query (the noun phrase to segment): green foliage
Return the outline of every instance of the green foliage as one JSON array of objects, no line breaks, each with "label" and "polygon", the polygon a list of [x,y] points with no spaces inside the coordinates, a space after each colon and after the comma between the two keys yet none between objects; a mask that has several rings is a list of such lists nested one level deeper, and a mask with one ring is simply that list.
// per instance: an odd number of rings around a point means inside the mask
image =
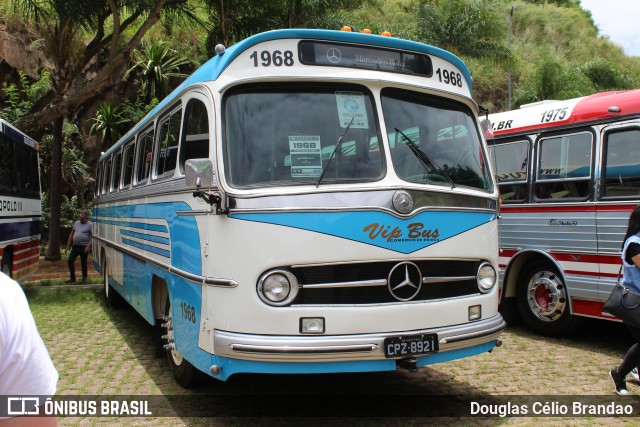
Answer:
[{"label": "green foliage", "polygon": [[100,131],[103,147],[110,147],[113,143],[119,139],[122,133],[123,125],[128,121],[123,117],[121,109],[117,106],[113,107],[109,104],[103,102],[93,118],[92,117],[93,124],[90,129],[90,134]]},{"label": "green foliage", "polygon": [[496,4],[493,0],[442,0],[435,2],[423,0],[418,7],[418,35],[422,41],[445,49],[455,54],[479,58],[486,58],[501,62],[507,62],[511,57],[510,51],[501,39],[504,33],[504,24],[500,16],[495,12]]},{"label": "green foliage", "polygon": [[[89,167],[85,162],[84,152],[82,147],[83,141],[82,135],[77,125],[65,121],[63,128],[62,155],[62,177],[65,182],[74,187],[79,194],[83,194],[81,189],[85,188],[87,183],[92,179],[88,177],[89,173]],[[39,147],[40,168],[43,175],[49,175],[51,164],[51,146],[54,137],[50,134],[45,134],[40,142]]]},{"label": "green foliage", "polygon": [[133,64],[126,73],[125,78],[134,72],[138,74],[141,85],[146,100],[149,101],[154,97],[163,98],[169,93],[169,79],[173,77],[178,78],[187,78],[186,74],[180,72],[180,67],[190,63],[190,61],[184,56],[182,51],[176,51],[172,49],[168,43],[161,41],[154,41],[150,43],[143,41],[140,49],[133,50]]},{"label": "green foliage", "polygon": [[19,84],[3,82],[2,91],[7,98],[6,107],[0,109],[0,116],[10,122],[14,122],[19,118],[26,114],[33,106],[35,102],[49,90],[50,86],[50,73],[45,69],[41,69],[38,79],[32,82],[24,72],[19,71]]}]

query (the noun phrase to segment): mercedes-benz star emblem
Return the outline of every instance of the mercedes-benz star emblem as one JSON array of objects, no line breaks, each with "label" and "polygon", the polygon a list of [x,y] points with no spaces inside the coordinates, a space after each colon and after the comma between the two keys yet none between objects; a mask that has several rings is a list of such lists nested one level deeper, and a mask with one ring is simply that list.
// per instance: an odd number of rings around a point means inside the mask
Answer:
[{"label": "mercedes-benz star emblem", "polygon": [[398,264],[390,271],[387,282],[389,291],[396,300],[403,301],[410,301],[419,293],[422,285],[422,273],[416,264],[406,261]]},{"label": "mercedes-benz star emblem", "polygon": [[400,190],[395,192],[393,196],[392,201],[394,207],[398,212],[403,214],[407,214],[412,211],[413,207],[413,201],[411,196],[408,192],[403,190]]},{"label": "mercedes-benz star emblem", "polygon": [[327,58],[330,62],[335,64],[341,61],[341,53],[339,49],[335,48],[329,48],[327,52]]}]

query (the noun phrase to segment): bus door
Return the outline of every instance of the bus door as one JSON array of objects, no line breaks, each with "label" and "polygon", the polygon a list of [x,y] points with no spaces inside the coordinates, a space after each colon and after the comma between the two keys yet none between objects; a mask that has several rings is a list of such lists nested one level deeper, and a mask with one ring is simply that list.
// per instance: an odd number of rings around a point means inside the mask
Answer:
[{"label": "bus door", "polygon": [[602,157],[600,174],[599,199],[596,215],[597,224],[598,252],[600,271],[599,300],[603,302],[607,299],[615,284],[619,273],[620,265],[620,253],[623,238],[625,234],[630,213],[640,200],[640,122],[636,121],[619,125],[607,126],[602,130]]}]

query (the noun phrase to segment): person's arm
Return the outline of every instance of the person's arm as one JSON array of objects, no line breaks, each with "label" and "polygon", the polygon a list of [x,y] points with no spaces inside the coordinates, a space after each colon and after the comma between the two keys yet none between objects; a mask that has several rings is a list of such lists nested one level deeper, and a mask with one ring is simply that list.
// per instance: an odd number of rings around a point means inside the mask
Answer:
[{"label": "person's arm", "polygon": [[90,236],[87,245],[85,247],[85,252],[87,253],[91,250],[92,240],[92,236]]},{"label": "person's arm", "polygon": [[74,233],[74,229],[72,227],[72,230],[69,236],[66,247],[66,251],[70,251],[69,250],[72,244],[73,240]]},{"label": "person's arm", "polygon": [[[0,427],[55,427],[58,425],[57,421],[57,417],[53,416],[49,417],[35,417],[20,416],[11,418],[4,419],[0,419]],[[44,413],[44,408],[40,408],[41,413]]]},{"label": "person's arm", "polygon": [[634,264],[639,268],[640,268],[640,254],[639,254],[637,255],[636,255],[631,258]]}]

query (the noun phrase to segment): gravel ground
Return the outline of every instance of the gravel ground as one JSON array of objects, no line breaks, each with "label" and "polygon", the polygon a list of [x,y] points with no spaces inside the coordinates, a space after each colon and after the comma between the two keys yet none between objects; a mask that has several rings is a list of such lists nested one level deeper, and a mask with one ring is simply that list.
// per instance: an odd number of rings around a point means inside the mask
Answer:
[{"label": "gravel ground", "polygon": [[[142,425],[146,426],[219,425],[418,425],[441,424],[474,425],[637,425],[638,417],[554,417],[540,418],[511,416],[487,418],[469,417],[469,400],[485,404],[525,403],[530,408],[533,403],[609,402],[617,400],[607,371],[618,362],[633,340],[621,324],[587,320],[580,332],[571,338],[562,340],[539,337],[516,325],[508,327],[502,336],[504,345],[491,353],[423,368],[418,373],[398,372],[307,376],[293,375],[237,375],[226,383],[210,382],[193,390],[184,390],[173,381],[166,359],[154,359],[151,338],[152,328],[131,309],[109,310],[104,306],[99,286],[84,288],[52,286],[48,287],[28,286],[27,293],[36,322],[60,375],[58,395],[118,396],[123,395],[150,396],[162,417],[111,418],[101,417],[60,417],[59,425]],[[640,414],[640,385],[629,381],[632,396],[620,401],[635,404],[635,414]],[[451,418],[425,418],[431,410],[442,411],[438,405],[455,408]],[[302,418],[285,417],[281,408],[297,408]],[[334,409],[342,405],[347,408],[346,418]],[[259,417],[261,409],[269,416]]]}]

